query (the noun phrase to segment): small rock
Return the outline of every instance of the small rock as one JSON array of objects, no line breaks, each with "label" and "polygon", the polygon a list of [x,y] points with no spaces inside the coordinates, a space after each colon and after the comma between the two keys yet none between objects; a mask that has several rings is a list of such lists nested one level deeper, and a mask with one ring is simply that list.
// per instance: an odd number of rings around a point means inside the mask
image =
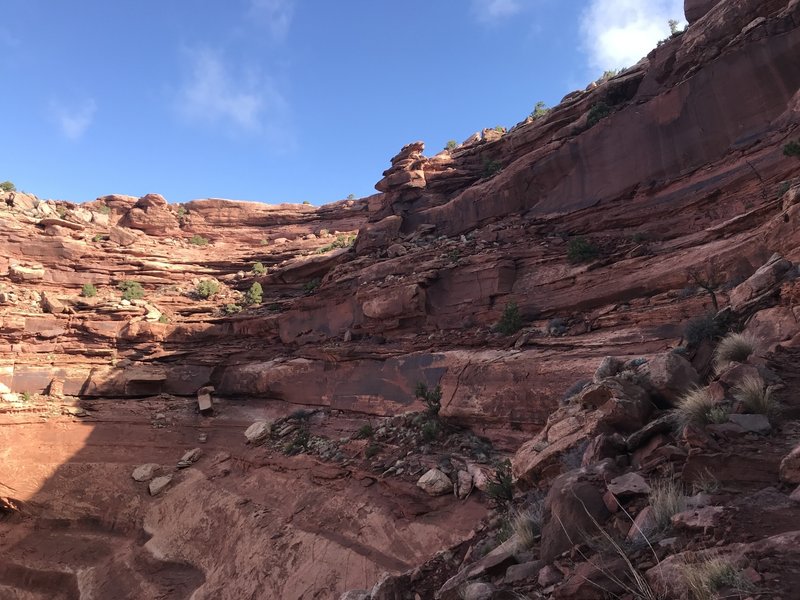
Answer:
[{"label": "small rock", "polygon": [[466,587],[462,596],[463,600],[491,600],[496,590],[494,586],[487,583],[478,582],[470,584]]},{"label": "small rock", "polygon": [[561,572],[551,565],[547,565],[540,570],[538,576],[538,582],[541,587],[546,588],[559,582],[563,579],[563,575]]},{"label": "small rock", "polygon": [[645,495],[650,493],[651,489],[643,477],[637,473],[629,473],[612,479],[608,484],[608,490],[616,496],[626,496]]},{"label": "small rock", "polygon": [[202,450],[199,448],[195,448],[190,450],[185,453],[181,459],[181,462],[187,462],[191,464],[195,462],[200,458],[202,454]]},{"label": "small rock", "polygon": [[189,467],[193,464],[192,463],[188,461],[180,460],[175,466],[179,469],[184,469]]},{"label": "small rock", "polygon": [[473,489],[473,477],[469,472],[462,470],[458,470],[455,488],[456,496],[460,499],[465,499]]},{"label": "small rock", "polygon": [[258,445],[264,442],[270,433],[271,427],[270,423],[266,421],[257,421],[248,427],[244,434],[249,444]]},{"label": "small rock", "polygon": [[143,482],[151,480],[156,472],[160,469],[160,465],[153,463],[149,463],[138,466],[134,469],[131,476],[136,482]]},{"label": "small rock", "polygon": [[504,579],[504,583],[513,583],[526,580],[536,580],[544,564],[542,560],[533,561],[510,566],[507,570]]},{"label": "small rock", "polygon": [[720,506],[708,506],[703,508],[681,512],[672,517],[672,523],[676,528],[693,529],[706,531],[715,527],[720,517],[724,512],[724,508]]},{"label": "small rock", "polygon": [[151,496],[156,496],[162,492],[171,482],[173,478],[171,474],[153,479],[149,484],[149,492]]},{"label": "small rock", "polygon": [[788,483],[800,484],[800,445],[797,445],[781,462],[779,471],[781,480]]},{"label": "small rock", "polygon": [[762,414],[731,414],[729,417],[729,421],[739,426],[743,429],[748,432],[760,434],[768,434],[771,430],[771,426],[767,417]]},{"label": "small rock", "polygon": [[431,496],[439,496],[449,493],[453,488],[453,483],[448,476],[439,469],[433,468],[420,477],[416,485]]},{"label": "small rock", "polygon": [[637,515],[625,538],[634,542],[643,541],[656,527],[656,521],[654,512],[651,506],[645,506]]}]

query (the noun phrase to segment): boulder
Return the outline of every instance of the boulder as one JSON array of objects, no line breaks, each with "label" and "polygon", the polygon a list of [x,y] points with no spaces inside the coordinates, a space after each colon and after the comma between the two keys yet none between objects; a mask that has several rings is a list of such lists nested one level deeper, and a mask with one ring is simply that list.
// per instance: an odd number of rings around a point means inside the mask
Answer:
[{"label": "boulder", "polygon": [[684,10],[686,19],[690,25],[696,22],[708,13],[721,0],[684,0]]},{"label": "boulder", "polygon": [[149,494],[152,496],[156,496],[160,494],[171,482],[174,477],[171,475],[167,475],[165,476],[157,477],[150,481],[149,486]]},{"label": "boulder", "polygon": [[587,533],[591,535],[598,533],[595,521],[601,525],[610,514],[603,500],[601,492],[590,482],[585,480],[584,475],[579,471],[573,471],[559,476],[554,480],[545,500],[544,523],[541,537],[540,558],[548,563],[559,555],[584,539]]},{"label": "boulder", "polygon": [[608,484],[608,490],[617,497],[627,497],[639,495],[645,495],[650,493],[651,489],[643,477],[637,473],[629,473],[612,479]]},{"label": "boulder", "polygon": [[787,483],[800,484],[800,445],[797,445],[781,462],[779,472],[781,480]]},{"label": "boulder", "polygon": [[45,271],[43,267],[39,265],[35,266],[25,266],[16,264],[16,265],[9,265],[9,278],[16,283],[28,283],[40,281],[44,278]]},{"label": "boulder", "polygon": [[60,300],[58,300],[52,292],[43,291],[40,295],[41,297],[41,304],[44,311],[53,314],[59,314],[63,313],[66,307]]},{"label": "boulder", "polygon": [[260,445],[269,437],[271,430],[271,424],[266,421],[257,421],[250,425],[246,430],[244,434],[247,440],[247,443],[254,445]]},{"label": "boulder", "polygon": [[138,238],[136,234],[128,229],[121,227],[111,227],[109,231],[109,240],[124,247],[134,244]]},{"label": "boulder", "polygon": [[676,353],[668,352],[655,357],[642,367],[647,383],[648,391],[661,400],[668,406],[674,406],[682,395],[690,389],[700,383],[700,377],[691,363]]},{"label": "boulder", "polygon": [[151,480],[160,469],[160,465],[153,463],[149,463],[138,466],[134,469],[131,475],[134,480],[138,482],[143,482]]},{"label": "boulder", "polygon": [[793,264],[778,254],[774,254],[769,260],[744,282],[734,288],[730,293],[730,305],[732,310],[737,313],[743,313],[756,304],[763,298],[777,290],[786,277],[793,269]]},{"label": "boulder", "polygon": [[438,496],[450,493],[453,489],[453,484],[447,475],[434,467],[421,476],[417,482],[417,486],[431,496]]}]

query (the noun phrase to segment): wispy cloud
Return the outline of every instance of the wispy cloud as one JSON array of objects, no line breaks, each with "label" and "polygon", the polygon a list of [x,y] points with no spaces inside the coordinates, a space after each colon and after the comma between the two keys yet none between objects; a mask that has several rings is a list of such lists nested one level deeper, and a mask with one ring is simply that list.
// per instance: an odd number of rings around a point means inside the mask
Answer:
[{"label": "wispy cloud", "polygon": [[289,112],[288,104],[273,80],[258,69],[246,68],[234,69],[219,52],[205,48],[186,52],[188,59],[188,69],[184,84],[177,93],[176,108],[181,117],[189,121],[222,126],[229,132],[255,136],[263,136],[286,143],[289,137],[287,124]]},{"label": "wispy cloud", "polygon": [[295,4],[295,0],[249,0],[249,16],[257,23],[266,27],[274,41],[283,41],[286,37],[290,28],[294,14]]},{"label": "wispy cloud", "polygon": [[523,9],[520,0],[472,0],[472,10],[477,19],[483,22],[490,23],[512,16],[518,13]]},{"label": "wispy cloud", "polygon": [[589,5],[581,14],[581,30],[584,48],[588,55],[589,67],[596,71],[630,66],[636,63],[651,50],[655,47],[658,41],[669,36],[670,32],[668,22],[670,18],[683,22],[683,0],[590,0]]},{"label": "wispy cloud", "polygon": [[52,117],[58,126],[61,132],[67,139],[75,141],[81,138],[92,124],[98,106],[94,100],[90,98],[79,104],[67,105],[57,101],[51,102],[50,111]]}]

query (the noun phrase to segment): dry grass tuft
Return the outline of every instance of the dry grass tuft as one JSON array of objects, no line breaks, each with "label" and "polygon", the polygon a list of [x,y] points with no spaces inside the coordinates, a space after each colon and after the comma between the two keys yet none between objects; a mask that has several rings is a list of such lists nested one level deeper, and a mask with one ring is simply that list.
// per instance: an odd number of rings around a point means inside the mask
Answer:
[{"label": "dry grass tuft", "polygon": [[649,501],[653,514],[655,526],[658,530],[664,529],[671,525],[671,520],[674,515],[679,513],[686,509],[684,490],[680,482],[673,479],[663,479],[663,480],[652,482],[649,497]]},{"label": "dry grass tuft", "polygon": [[541,533],[544,517],[544,506],[543,501],[536,501],[529,507],[525,509],[511,511],[511,525],[514,533],[519,541],[519,549],[528,549],[534,547]]},{"label": "dry grass tuft", "polygon": [[718,557],[704,559],[698,563],[686,564],[681,568],[681,573],[689,590],[691,598],[695,600],[713,600],[717,598],[717,592],[724,588],[739,592],[744,592],[752,589],[752,585],[744,577],[730,562]]},{"label": "dry grass tuft", "polygon": [[755,350],[757,341],[754,337],[748,334],[733,333],[724,337],[718,344],[714,354],[713,365],[716,372],[719,373],[733,362],[745,362],[748,358]]},{"label": "dry grass tuft", "polygon": [[683,395],[673,413],[679,430],[688,425],[703,427],[712,422],[711,412],[716,406],[716,404],[706,388],[695,387]]},{"label": "dry grass tuft", "polygon": [[769,416],[775,416],[777,410],[777,406],[773,394],[773,387],[765,385],[764,381],[760,377],[754,376],[746,376],[738,383],[733,387],[732,394],[734,398],[742,404],[746,412],[756,414],[763,414]]}]

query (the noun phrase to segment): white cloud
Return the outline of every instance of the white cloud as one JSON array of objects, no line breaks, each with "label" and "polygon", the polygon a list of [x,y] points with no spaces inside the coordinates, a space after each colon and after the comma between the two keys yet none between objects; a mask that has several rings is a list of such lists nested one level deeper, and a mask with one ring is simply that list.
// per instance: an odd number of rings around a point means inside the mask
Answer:
[{"label": "white cloud", "polygon": [[67,106],[58,102],[52,102],[50,107],[51,113],[62,133],[66,138],[74,141],[80,139],[85,133],[92,123],[97,109],[96,103],[93,99],[89,99],[79,105]]},{"label": "white cloud", "polygon": [[274,40],[279,41],[283,41],[286,37],[291,24],[294,13],[295,4],[295,0],[249,0],[250,5],[249,16],[258,23],[266,26]]},{"label": "white cloud", "polygon": [[189,68],[185,82],[178,92],[176,100],[176,109],[181,116],[189,121],[222,126],[229,132],[265,137],[281,142],[283,146],[290,145],[287,125],[289,110],[287,103],[272,80],[260,71],[253,69],[233,69],[219,53],[206,48],[187,52]]},{"label": "white cloud", "polygon": [[493,22],[513,15],[519,12],[523,8],[518,0],[473,0],[472,5],[474,13],[479,20],[486,22]]},{"label": "white cloud", "polygon": [[683,0],[590,0],[589,5],[581,15],[581,31],[585,50],[588,54],[589,66],[596,71],[632,66],[654,48],[659,40],[666,38],[670,35],[668,20],[673,19],[683,22]]}]

